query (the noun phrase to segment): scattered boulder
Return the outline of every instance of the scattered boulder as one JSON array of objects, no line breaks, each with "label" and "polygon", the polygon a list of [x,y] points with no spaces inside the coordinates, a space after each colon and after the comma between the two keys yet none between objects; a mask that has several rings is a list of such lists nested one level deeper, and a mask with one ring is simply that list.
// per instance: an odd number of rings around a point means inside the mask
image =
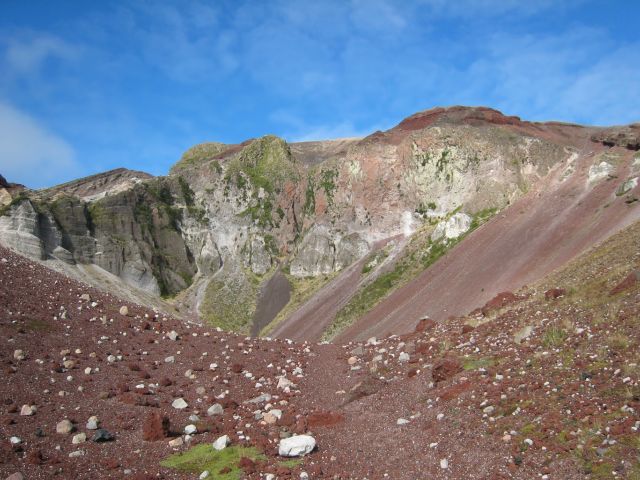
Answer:
[{"label": "scattered boulder", "polygon": [[74,431],[74,426],[70,420],[66,419],[65,419],[61,421],[56,425],[56,433],[61,434],[68,434]]},{"label": "scattered boulder", "polygon": [[88,420],[86,425],[86,429],[89,430],[97,430],[99,422],[98,417],[94,416],[91,416]]},{"label": "scattered boulder", "polygon": [[188,403],[181,397],[176,399],[172,402],[172,407],[176,409],[180,410],[184,409],[188,407]]},{"label": "scattered boulder", "polygon": [[224,410],[221,404],[217,403],[210,406],[207,410],[207,415],[209,416],[222,415]]},{"label": "scattered boulder", "polygon": [[223,435],[216,439],[212,446],[215,450],[219,451],[224,449],[229,445],[231,441],[229,436],[227,435]]},{"label": "scattered boulder", "polygon": [[282,439],[280,441],[278,449],[278,455],[286,457],[294,457],[303,456],[311,452],[316,446],[316,441],[311,435],[297,435],[288,438]]},{"label": "scattered boulder", "polygon": [[32,416],[36,413],[36,409],[37,410],[35,405],[26,405],[26,404],[21,407],[20,414],[22,416]]},{"label": "scattered boulder", "polygon": [[105,429],[101,428],[97,430],[93,436],[92,439],[93,442],[100,443],[109,442],[114,440],[114,436],[108,431]]}]

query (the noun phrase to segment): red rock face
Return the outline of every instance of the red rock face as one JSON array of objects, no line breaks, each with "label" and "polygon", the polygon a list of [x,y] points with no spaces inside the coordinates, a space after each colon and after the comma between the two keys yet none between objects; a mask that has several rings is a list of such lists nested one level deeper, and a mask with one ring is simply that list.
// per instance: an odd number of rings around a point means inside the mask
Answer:
[{"label": "red rock face", "polygon": [[435,383],[441,382],[451,378],[463,370],[461,362],[458,359],[449,357],[438,361],[434,366],[432,372],[432,378]]},{"label": "red rock face", "polygon": [[520,299],[514,293],[510,292],[500,292],[495,297],[490,300],[482,307],[481,311],[484,316],[488,315],[490,312],[506,306]]},{"label": "red rock face", "polygon": [[148,441],[157,441],[165,439],[169,434],[170,425],[168,417],[164,416],[159,412],[151,412],[146,419],[143,425],[142,434],[143,432],[143,440]]},{"label": "red rock face", "polygon": [[565,295],[566,294],[566,290],[562,288],[552,288],[554,289],[550,289],[545,292],[545,299],[547,300],[551,300],[559,298]]},{"label": "red rock face", "polygon": [[415,328],[415,333],[419,333],[424,332],[433,328],[436,326],[436,322],[433,320],[429,318],[424,318],[420,320],[419,321]]}]

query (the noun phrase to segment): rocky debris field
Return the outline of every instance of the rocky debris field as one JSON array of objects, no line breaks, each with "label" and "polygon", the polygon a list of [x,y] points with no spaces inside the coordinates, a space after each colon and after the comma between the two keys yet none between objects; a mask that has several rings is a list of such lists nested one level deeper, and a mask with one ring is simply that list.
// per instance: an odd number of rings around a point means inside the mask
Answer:
[{"label": "rocky debris field", "polygon": [[0,249],[0,320],[3,381],[0,387],[0,478],[163,478],[512,479],[640,478],[640,363],[638,318],[640,313],[640,224],[635,224],[544,280],[517,292],[504,292],[472,314],[438,323],[426,318],[417,322],[414,333],[343,345],[297,344],[284,340],[250,339],[167,318],[66,278],[5,249]]}]

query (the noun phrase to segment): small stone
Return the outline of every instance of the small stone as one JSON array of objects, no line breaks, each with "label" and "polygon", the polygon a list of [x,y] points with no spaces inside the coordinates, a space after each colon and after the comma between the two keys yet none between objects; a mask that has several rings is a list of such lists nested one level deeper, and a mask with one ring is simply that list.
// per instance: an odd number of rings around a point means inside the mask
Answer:
[{"label": "small stone", "polygon": [[114,440],[114,436],[109,432],[105,429],[101,429],[103,428],[97,430],[92,438],[92,441],[97,443],[101,443],[108,442]]},{"label": "small stone", "polygon": [[213,442],[213,448],[218,451],[225,449],[230,443],[230,437],[227,435],[223,435],[215,440],[215,442]]},{"label": "small stone", "polygon": [[166,363],[174,363],[175,361],[175,357],[173,356],[169,356],[164,359],[165,364]]},{"label": "small stone", "polygon": [[399,425],[405,425],[410,423],[410,421],[406,419],[402,418],[398,418],[396,424]]},{"label": "small stone", "polygon": [[21,349],[17,349],[14,351],[13,358],[16,360],[21,361],[25,359],[26,357],[25,353]]},{"label": "small stone", "polygon": [[33,405],[23,405],[21,408],[20,415],[23,416],[30,416],[34,415],[36,411],[36,407]]},{"label": "small stone", "polygon": [[85,293],[80,296],[80,299],[88,302],[92,300],[91,299],[90,295],[86,293]]},{"label": "small stone", "polygon": [[173,330],[174,331],[169,332],[169,333],[167,336],[170,340],[175,341],[179,338],[179,336],[177,332]]},{"label": "small stone", "polygon": [[191,435],[196,433],[197,431],[197,427],[191,423],[184,428],[184,433],[188,435]]},{"label": "small stone", "polygon": [[97,417],[95,416],[91,416],[88,420],[86,425],[86,429],[89,430],[97,430],[99,422]]},{"label": "small stone", "polygon": [[184,439],[183,441],[182,437],[178,437],[170,441],[169,442],[169,446],[172,447],[178,447],[183,445],[184,443]]},{"label": "small stone", "polygon": [[119,311],[120,315],[124,316],[128,316],[129,313],[128,308],[127,306],[121,306],[121,307]]},{"label": "small stone", "polygon": [[22,439],[21,438],[16,436],[12,436],[9,440],[11,444],[12,445],[17,446],[15,445],[19,445],[22,443]]},{"label": "small stone", "polygon": [[61,421],[56,425],[56,433],[61,434],[67,434],[71,433],[74,429],[74,427],[71,421],[67,419],[65,419]]},{"label": "small stone", "polygon": [[399,356],[399,361],[405,363],[403,362],[407,362],[411,359],[410,358],[409,354],[405,352],[401,352]]},{"label": "small stone", "polygon": [[311,435],[297,435],[280,440],[279,445],[278,452],[280,456],[289,457],[294,457],[303,456],[311,452],[316,446],[316,441]]},{"label": "small stone", "polygon": [[86,434],[82,432],[83,433],[79,433],[73,436],[72,440],[72,444],[77,444],[84,443],[86,440]]},{"label": "small stone", "polygon": [[272,425],[276,423],[278,419],[272,412],[267,412],[269,413],[264,414],[263,418],[264,422],[270,425]]},{"label": "small stone", "polygon": [[210,473],[208,470],[204,470],[199,476],[199,480],[203,480],[209,477]]},{"label": "small stone", "polygon": [[347,361],[348,364],[351,365],[355,365],[355,362],[356,364],[358,360],[357,357],[351,356]]},{"label": "small stone", "polygon": [[25,478],[23,474],[19,472],[15,472],[7,477],[6,478],[5,480],[25,480]]},{"label": "small stone", "polygon": [[447,459],[445,458],[440,460],[440,468],[443,469],[448,469],[449,464]]},{"label": "small stone", "polygon": [[181,410],[188,407],[188,405],[186,401],[182,398],[181,397],[176,399],[172,402],[172,406],[173,408]]},{"label": "small stone", "polygon": [[210,406],[207,410],[207,415],[210,416],[220,415],[223,414],[223,408],[221,404],[217,403]]},{"label": "small stone", "polygon": [[495,407],[493,406],[488,406],[483,409],[483,413],[487,414],[491,414],[495,411]]},{"label": "small stone", "polygon": [[295,384],[284,376],[279,378],[277,386],[278,389],[284,389],[288,387],[290,388],[295,386]]},{"label": "small stone", "polygon": [[69,453],[68,457],[71,458],[75,458],[79,457],[84,456],[85,452],[83,450],[80,450],[76,451]]}]

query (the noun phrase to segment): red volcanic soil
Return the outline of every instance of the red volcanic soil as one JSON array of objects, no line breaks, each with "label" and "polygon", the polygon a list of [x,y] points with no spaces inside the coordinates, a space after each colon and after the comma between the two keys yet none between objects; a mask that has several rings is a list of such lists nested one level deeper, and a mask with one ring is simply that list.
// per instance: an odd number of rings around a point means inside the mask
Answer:
[{"label": "red volcanic soil", "polygon": [[[242,478],[258,479],[271,472],[283,479],[298,478],[303,471],[314,479],[565,479],[589,478],[592,471],[617,472],[620,478],[632,478],[638,454],[637,438],[640,385],[635,353],[640,337],[635,320],[640,314],[638,284],[610,297],[609,291],[640,266],[638,254],[630,261],[625,253],[640,249],[639,223],[622,238],[627,243],[607,249],[587,266],[552,279],[553,286],[575,292],[553,300],[533,291],[515,292],[521,300],[507,305],[493,321],[468,329],[464,317],[437,324],[424,321],[408,335],[391,337],[368,344],[318,345],[244,338],[203,327],[184,324],[83,285],[0,247],[0,359],[4,376],[0,388],[0,479],[19,472],[29,479],[66,478],[197,478],[200,472],[183,473],[160,467],[160,460],[191,445],[209,443],[226,433],[235,445],[252,445],[267,455],[266,462],[241,461]],[[318,448],[294,466],[282,466],[276,453],[280,436],[302,433],[314,435]],[[256,412],[265,413],[265,402],[245,403],[261,394],[271,394],[270,404],[284,413],[274,425],[256,419]],[[606,301],[598,302],[589,289],[591,309],[584,309],[575,289],[595,280]],[[114,440],[96,444],[84,424],[94,414]],[[89,440],[74,446],[71,434],[56,433],[56,423],[68,418]],[[169,446],[191,422],[199,429],[186,446]],[[511,336],[525,325],[533,326],[531,338],[517,346]],[[222,415],[208,417],[205,410],[215,402],[225,407]],[[296,384],[287,392],[276,386],[282,375]],[[181,411],[170,406],[175,398],[183,398],[189,406]],[[20,415],[24,405],[36,407],[33,415]],[[563,335],[547,336],[548,329],[562,329]],[[11,446],[10,437],[19,437],[22,443]],[[548,343],[557,337],[565,343]]]},{"label": "red volcanic soil", "polygon": [[[533,283],[566,263],[586,249],[640,219],[638,202],[627,204],[625,197],[616,196],[615,192],[621,181],[628,177],[633,152],[620,148],[614,148],[623,158],[613,180],[602,180],[591,188],[587,184],[587,172],[593,161],[594,151],[583,152],[575,161],[576,172],[563,179],[563,165],[559,166],[526,195],[469,236],[439,261],[410,283],[395,291],[338,338],[339,342],[411,331],[419,318],[428,316],[438,321],[465,314],[482,305],[500,292],[516,290],[522,286]],[[590,148],[598,150],[603,147],[589,143]]]}]

